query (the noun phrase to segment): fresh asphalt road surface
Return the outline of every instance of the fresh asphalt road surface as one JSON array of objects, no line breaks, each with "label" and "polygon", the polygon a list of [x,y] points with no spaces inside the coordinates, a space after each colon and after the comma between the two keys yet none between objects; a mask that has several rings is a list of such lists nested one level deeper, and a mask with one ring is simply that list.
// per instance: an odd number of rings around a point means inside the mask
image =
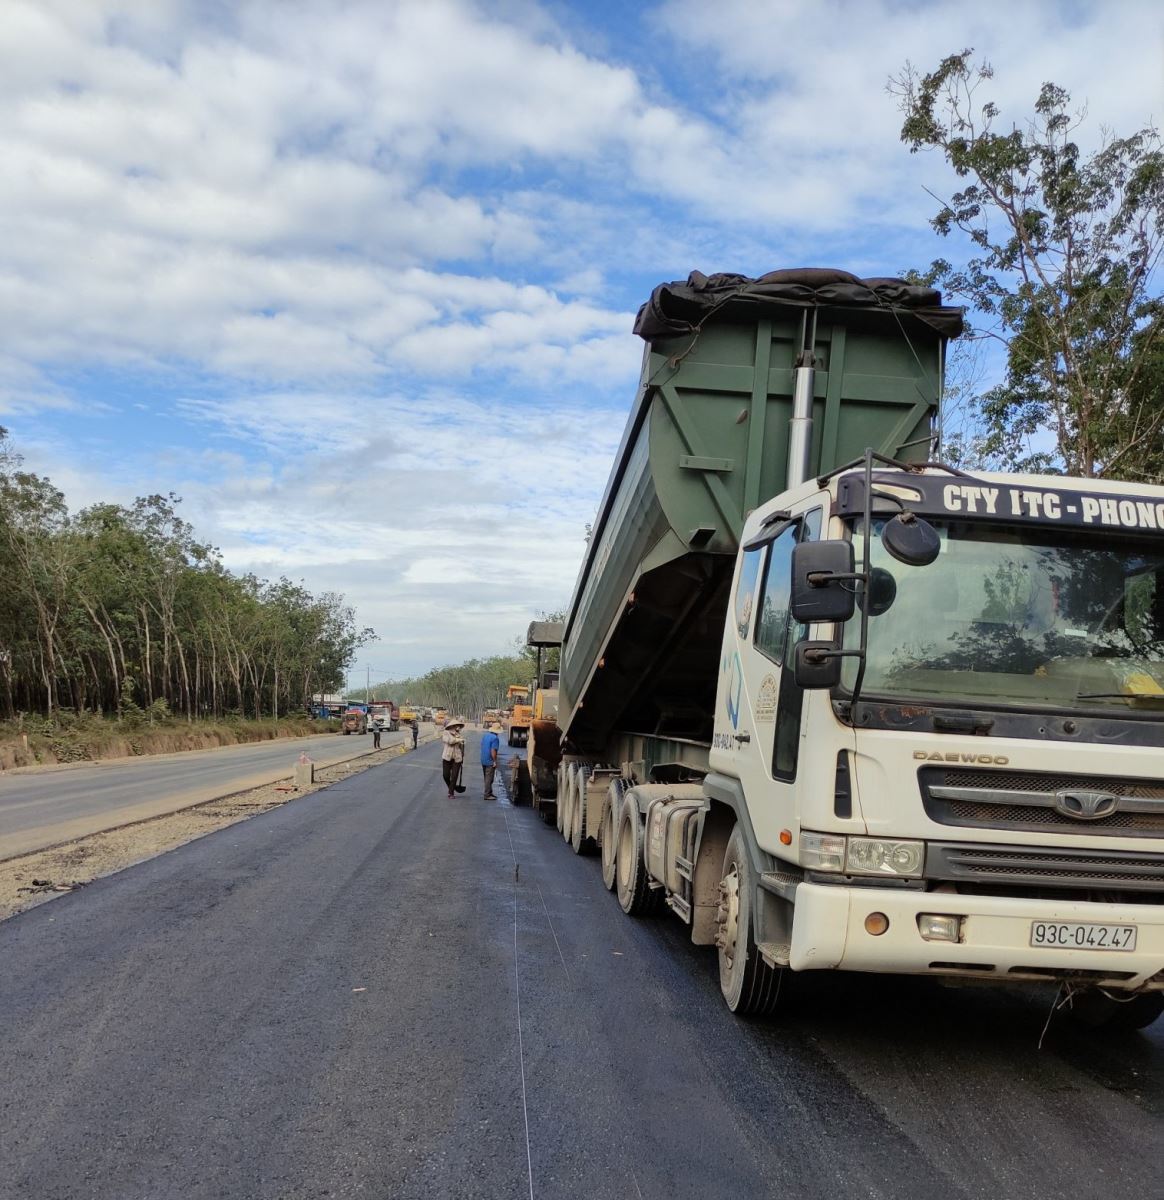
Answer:
[{"label": "fresh asphalt road surface", "polygon": [[[78,767],[51,768],[0,775],[0,860],[118,825],[152,816],[291,775],[301,752],[323,766],[371,749],[371,735],[332,735],[262,742],[206,750],[110,761]],[[402,742],[407,735],[403,732],[382,735],[383,748]]]},{"label": "fresh asphalt road surface", "polygon": [[1016,991],[948,990],[926,981],[821,976],[788,1014],[767,1024],[736,1020],[720,1003],[712,951],[692,947],[676,917],[629,920],[602,887],[598,862],[577,856],[530,810],[483,802],[475,766],[467,795],[449,802],[438,779],[438,746],[432,745],[0,923],[0,1195],[7,1200],[194,1198],[679,1198],[1101,1198],[1161,1196],[1164,1028],[1115,1039],[1077,1031],[1055,1021],[1040,1051],[1045,999]]}]

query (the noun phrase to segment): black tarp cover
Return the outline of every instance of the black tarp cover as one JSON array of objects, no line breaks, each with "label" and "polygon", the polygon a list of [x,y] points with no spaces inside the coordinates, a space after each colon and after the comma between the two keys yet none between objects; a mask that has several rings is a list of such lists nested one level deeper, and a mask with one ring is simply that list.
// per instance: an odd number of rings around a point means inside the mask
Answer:
[{"label": "black tarp cover", "polygon": [[686,280],[659,284],[638,313],[633,331],[646,340],[692,333],[713,313],[723,320],[754,320],[765,306],[826,306],[887,308],[909,313],[947,338],[957,337],[963,330],[962,308],[941,305],[941,291],[894,278],[860,278],[845,271],[820,268],[803,268],[773,271],[756,278],[724,273],[707,276],[695,270]]}]

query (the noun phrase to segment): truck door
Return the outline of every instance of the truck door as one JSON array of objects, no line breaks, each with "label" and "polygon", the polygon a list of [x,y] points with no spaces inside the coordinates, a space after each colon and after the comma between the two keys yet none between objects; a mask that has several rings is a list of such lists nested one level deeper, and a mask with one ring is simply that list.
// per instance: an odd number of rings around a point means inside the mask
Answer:
[{"label": "truck door", "polygon": [[[722,725],[725,733],[716,739],[715,765],[737,776],[744,786],[755,831],[762,847],[775,851],[779,846],[779,830],[790,826],[800,743],[803,692],[795,683],[791,664],[793,647],[805,634],[804,628],[790,621],[791,553],[797,542],[819,538],[823,512],[819,506],[793,518],[766,547],[745,552],[738,573],[729,637],[725,639],[724,674],[720,685],[724,693],[717,717],[717,732]],[[730,769],[722,759],[731,758]]]}]

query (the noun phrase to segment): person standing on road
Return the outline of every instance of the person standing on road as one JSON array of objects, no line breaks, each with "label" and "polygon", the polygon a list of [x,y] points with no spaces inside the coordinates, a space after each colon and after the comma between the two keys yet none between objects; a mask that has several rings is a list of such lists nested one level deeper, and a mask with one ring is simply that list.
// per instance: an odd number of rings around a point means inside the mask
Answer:
[{"label": "person standing on road", "polygon": [[415,750],[418,744],[418,736],[419,732],[417,719],[413,719],[410,723],[411,727],[412,743],[412,748]]},{"label": "person standing on road", "polygon": [[381,748],[381,743],[382,725],[378,719],[374,721],[372,728],[373,740],[373,749],[377,750]]},{"label": "person standing on road", "polygon": [[459,784],[464,759],[465,743],[462,734],[464,722],[461,718],[455,718],[446,722],[442,738],[442,775],[448,791],[448,798],[452,799]]},{"label": "person standing on road", "polygon": [[482,734],[480,753],[484,784],[484,793],[483,798],[488,801],[497,799],[494,793],[494,779],[498,763],[499,747],[499,739],[496,731],[498,727],[494,725]]}]

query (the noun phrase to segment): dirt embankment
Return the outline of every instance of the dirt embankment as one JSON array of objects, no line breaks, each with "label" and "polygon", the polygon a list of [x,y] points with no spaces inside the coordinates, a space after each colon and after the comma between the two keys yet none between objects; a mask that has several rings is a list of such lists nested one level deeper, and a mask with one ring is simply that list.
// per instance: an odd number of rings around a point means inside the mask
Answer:
[{"label": "dirt embankment", "polygon": [[[0,862],[0,919],[143,861],[226,826],[270,810],[412,751],[410,746],[399,745],[315,770],[315,784],[297,791],[287,780],[217,799],[173,813],[82,838],[63,845]],[[434,739],[432,735],[421,739],[421,745]]]},{"label": "dirt embankment", "polygon": [[113,721],[97,721],[79,728],[50,728],[44,723],[27,730],[15,728],[15,721],[0,731],[0,769],[166,754],[284,738],[313,736],[338,730],[338,723],[294,718],[277,721],[178,722],[128,729]]}]

